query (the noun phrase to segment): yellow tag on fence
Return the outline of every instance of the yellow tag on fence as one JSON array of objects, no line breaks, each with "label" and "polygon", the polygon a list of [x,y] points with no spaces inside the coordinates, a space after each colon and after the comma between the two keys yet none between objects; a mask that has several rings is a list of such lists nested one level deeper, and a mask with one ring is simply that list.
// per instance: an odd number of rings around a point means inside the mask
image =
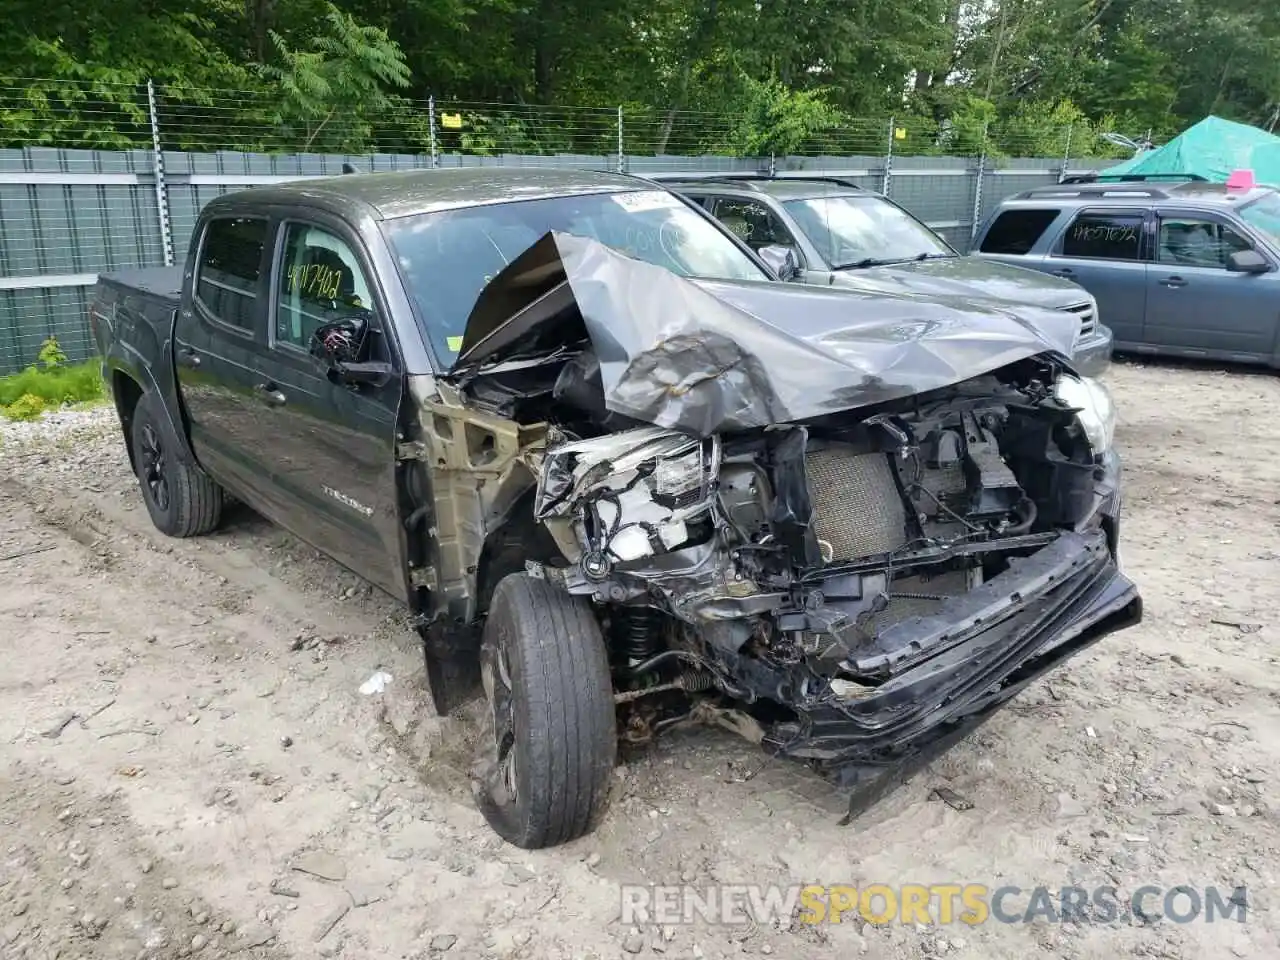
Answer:
[{"label": "yellow tag on fence", "polygon": [[461,129],[463,126],[463,116],[459,113],[442,113],[440,119],[441,127],[445,129]]},{"label": "yellow tag on fence", "polygon": [[899,128],[894,129],[894,138],[897,140],[905,140],[907,136],[907,132],[906,128]]}]

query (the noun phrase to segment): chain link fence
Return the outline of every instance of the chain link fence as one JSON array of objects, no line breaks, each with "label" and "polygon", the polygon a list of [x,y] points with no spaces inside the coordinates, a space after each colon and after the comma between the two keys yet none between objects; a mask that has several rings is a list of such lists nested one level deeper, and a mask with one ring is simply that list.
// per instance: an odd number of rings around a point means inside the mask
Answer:
[{"label": "chain link fence", "polygon": [[203,90],[162,85],[0,80],[0,375],[32,363],[45,339],[54,335],[72,360],[93,354],[86,318],[93,283],[100,272],[183,262],[199,210],[213,196],[251,186],[341,173],[344,162],[369,171],[466,166],[569,167],[636,174],[806,171],[840,175],[867,189],[885,192],[963,250],[977,225],[1004,195],[1057,181],[1063,174],[1109,166],[1117,157],[1097,158],[1097,132],[1068,127],[953,123],[920,116],[849,119],[763,151],[751,117],[690,111],[663,111],[638,105],[559,107],[449,100],[395,100],[373,107],[353,103],[325,108],[283,103],[266,91]]}]

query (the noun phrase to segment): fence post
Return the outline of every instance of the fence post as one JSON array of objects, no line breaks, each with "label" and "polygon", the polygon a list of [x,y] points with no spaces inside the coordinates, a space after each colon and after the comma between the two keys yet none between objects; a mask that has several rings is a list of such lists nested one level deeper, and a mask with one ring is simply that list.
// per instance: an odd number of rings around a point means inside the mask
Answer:
[{"label": "fence post", "polygon": [[987,157],[987,146],[988,126],[984,125],[981,147],[981,152],[978,159],[971,217],[971,233],[970,240],[972,241],[976,235],[980,222],[982,203],[983,184]]},{"label": "fence post", "polygon": [[153,149],[153,170],[160,232],[165,266],[172,266],[175,259],[161,141],[156,96],[153,82],[149,77],[147,84],[148,107]]},{"label": "fence post", "polygon": [[436,121],[435,100],[433,94],[428,101],[429,139],[429,147],[430,151],[431,167],[435,168],[439,166],[436,133]]},{"label": "fence post", "polygon": [[895,117],[889,117],[888,144],[885,158],[881,192],[887,197],[890,197],[891,187],[893,153],[894,139],[896,127]]},{"label": "fence post", "polygon": [[617,134],[616,161],[617,173],[622,174],[626,172],[626,159],[625,154],[624,131],[623,107],[620,103],[617,108],[616,130]]},{"label": "fence post", "polygon": [[1073,123],[1068,126],[1062,164],[1058,180],[1059,184],[1063,183],[1068,175],[1070,158],[1071,142],[1074,124]]}]

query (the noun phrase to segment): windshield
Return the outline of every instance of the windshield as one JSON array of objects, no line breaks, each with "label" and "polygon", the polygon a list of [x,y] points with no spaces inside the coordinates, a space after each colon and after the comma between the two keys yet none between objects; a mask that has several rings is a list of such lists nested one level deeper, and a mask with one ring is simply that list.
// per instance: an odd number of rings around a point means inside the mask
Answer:
[{"label": "windshield", "polygon": [[784,206],[831,266],[838,269],[925,258],[955,256],[954,252],[933,232],[895,205],[879,197],[869,194],[810,198],[785,202]]},{"label": "windshield", "polygon": [[452,211],[415,215],[387,222],[387,235],[438,358],[448,366],[457,357],[467,320],[482,290],[502,269],[550,230],[598,240],[626,255],[665,268],[681,276],[710,279],[766,281],[770,279],[725,233],[672,195],[660,190],[580,195],[471,207]]},{"label": "windshield", "polygon": [[1245,222],[1266,235],[1271,242],[1280,245],[1280,193],[1270,192],[1238,210],[1239,215]]}]

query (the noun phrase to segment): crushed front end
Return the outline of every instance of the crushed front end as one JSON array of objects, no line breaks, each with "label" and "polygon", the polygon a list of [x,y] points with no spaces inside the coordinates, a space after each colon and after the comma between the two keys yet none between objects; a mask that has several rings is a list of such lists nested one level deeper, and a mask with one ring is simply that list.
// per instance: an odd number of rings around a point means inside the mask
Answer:
[{"label": "crushed front end", "polygon": [[1042,357],[927,394],[791,425],[699,438],[655,427],[639,427],[592,439],[547,444],[534,512],[554,537],[568,565],[534,565],[537,574],[594,599],[608,614],[620,686],[634,693],[718,689],[743,705],[766,750],[804,760],[865,796],[881,772],[896,772],[965,733],[1037,676],[1107,634],[1140,620],[1141,600],[1116,563],[1120,512],[1120,463],[1110,446],[1111,416],[1105,392]]},{"label": "crushed front end", "polygon": [[[455,406],[539,437],[518,449],[524,473],[503,474],[503,501],[530,510],[537,537],[504,511],[478,506],[467,515],[478,542],[518,528],[528,573],[592,601],[610,653],[616,701],[631,713],[625,732],[639,740],[685,715],[717,718],[777,755],[801,759],[867,798],[881,771],[899,770],[962,735],[1039,675],[1108,633],[1140,621],[1141,598],[1119,568],[1120,462],[1111,445],[1115,415],[1104,387],[1072,373],[1068,357],[1077,327],[1058,310],[1011,312],[985,304],[860,294],[787,284],[693,282],[582,239],[550,234],[511,264],[480,296],[450,381]],[[484,580],[483,551],[456,567]]]}]

